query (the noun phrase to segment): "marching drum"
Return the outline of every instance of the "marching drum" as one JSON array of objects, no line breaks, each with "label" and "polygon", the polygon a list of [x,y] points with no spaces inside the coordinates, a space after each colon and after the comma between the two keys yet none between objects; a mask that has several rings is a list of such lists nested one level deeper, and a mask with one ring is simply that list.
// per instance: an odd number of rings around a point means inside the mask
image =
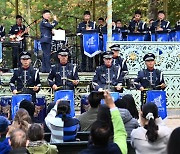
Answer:
[{"label": "marching drum", "polygon": [[75,107],[74,95],[74,91],[72,90],[58,90],[60,91],[56,91],[54,95],[54,101],[56,102],[58,100],[66,100],[70,101],[70,116],[73,117],[75,116],[75,109],[74,105]]},{"label": "marching drum", "polygon": [[12,112],[12,119],[14,119],[14,117],[19,108],[20,102],[23,100],[27,100],[31,102],[32,100],[32,95],[28,94],[20,94],[16,95],[14,95],[13,94],[12,99],[11,112],[12,110],[11,114]]},{"label": "marching drum", "polygon": [[40,96],[40,95],[36,97],[35,109],[34,118],[41,122],[43,122],[46,116],[46,107],[47,109],[46,104],[45,96]]},{"label": "marching drum", "polygon": [[146,90],[142,92],[141,91],[141,96],[142,106],[144,105],[142,104],[149,103],[154,103],[156,104],[158,108],[158,112],[159,116],[163,119],[167,117],[167,114],[166,101],[167,103],[166,98],[166,93],[165,91],[157,90]]},{"label": "marching drum", "polygon": [[157,90],[150,90],[146,92],[147,96],[146,102],[148,103],[151,102],[156,104],[158,108],[158,112],[160,117],[163,119],[167,117],[167,113],[166,100],[166,93],[165,91]]}]

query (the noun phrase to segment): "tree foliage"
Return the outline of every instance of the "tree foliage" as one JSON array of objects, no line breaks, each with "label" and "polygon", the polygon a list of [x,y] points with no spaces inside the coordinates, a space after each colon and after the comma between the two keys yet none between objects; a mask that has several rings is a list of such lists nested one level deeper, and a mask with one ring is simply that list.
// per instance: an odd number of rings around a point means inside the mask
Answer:
[{"label": "tree foliage", "polygon": [[[24,21],[26,25],[31,23],[36,20],[38,21],[32,25],[31,35],[36,36],[34,35],[39,35],[39,23],[41,19],[42,14],[41,14],[44,9],[48,9],[52,11],[55,16],[56,14],[59,20],[59,23],[57,27],[60,27],[64,29],[69,33],[75,33],[77,24],[82,20],[83,12],[86,10],[90,10],[93,15],[93,0],[48,0],[44,1],[40,0],[19,0],[19,13],[25,18],[26,22]],[[154,13],[155,17],[158,10],[162,10],[164,5],[164,0],[113,0],[113,20],[121,19],[124,24],[128,24],[129,20],[133,17],[135,9],[141,9],[143,16],[143,21],[144,19],[147,23]],[[1,20],[0,24],[4,24],[8,33],[10,26],[15,23],[15,0],[1,0],[0,11],[0,20]],[[179,12],[180,4],[180,0],[166,0],[168,2],[167,15],[168,20],[171,22],[171,25],[174,25],[176,21],[180,19],[180,10]],[[95,0],[95,18],[96,22],[99,17],[106,18],[107,14],[107,0]],[[156,6],[154,3],[152,2],[156,2]],[[37,28],[38,34],[36,31]]]}]

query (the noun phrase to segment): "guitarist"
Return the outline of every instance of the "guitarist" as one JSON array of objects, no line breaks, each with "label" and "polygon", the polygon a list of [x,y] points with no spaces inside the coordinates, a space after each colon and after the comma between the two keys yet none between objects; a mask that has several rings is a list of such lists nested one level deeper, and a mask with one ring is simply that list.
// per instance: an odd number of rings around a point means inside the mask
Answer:
[{"label": "guitarist", "polygon": [[18,41],[20,42],[20,46],[18,47],[12,47],[12,54],[13,64],[13,68],[18,68],[16,67],[20,66],[19,58],[19,54],[23,51],[25,51],[26,46],[26,42],[24,36],[27,35],[28,35],[28,30],[25,25],[22,24],[22,16],[18,15],[16,17],[16,24],[12,26],[9,32],[11,42],[12,41]]}]

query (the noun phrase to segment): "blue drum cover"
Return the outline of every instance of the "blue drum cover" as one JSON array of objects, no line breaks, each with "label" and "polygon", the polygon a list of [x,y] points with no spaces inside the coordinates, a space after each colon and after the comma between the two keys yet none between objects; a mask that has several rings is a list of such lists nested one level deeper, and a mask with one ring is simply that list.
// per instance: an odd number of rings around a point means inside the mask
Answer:
[{"label": "blue drum cover", "polygon": [[175,35],[175,39],[176,41],[180,41],[180,30],[178,31],[176,31]]},{"label": "blue drum cover", "polygon": [[[114,102],[118,99],[122,97],[121,96],[119,92],[110,92],[112,98]],[[105,104],[104,100],[101,100],[101,104]]]},{"label": "blue drum cover", "polygon": [[151,102],[156,104],[158,108],[158,112],[160,117],[163,119],[165,119],[167,116],[166,100],[166,93],[165,91],[155,90],[149,90],[151,91],[147,91],[147,101],[145,102],[149,103]]},{"label": "blue drum cover", "polygon": [[55,102],[60,99],[61,100],[69,100],[70,102],[70,106],[71,110],[70,113],[70,117],[74,117],[75,115],[75,110],[74,103],[75,105],[74,98],[74,91],[72,90],[58,90],[60,91],[56,91],[54,95],[54,102]]},{"label": "blue drum cover", "polygon": [[14,119],[14,117],[19,108],[20,102],[23,100],[27,100],[31,102],[32,102],[32,95],[30,94],[19,94],[17,95],[13,95],[12,98],[12,104],[11,109],[12,115],[12,119]]},{"label": "blue drum cover", "polygon": [[140,34],[134,33],[136,34],[130,33],[129,33],[127,37],[127,41],[144,41],[145,39],[145,34],[143,33],[138,33]]}]

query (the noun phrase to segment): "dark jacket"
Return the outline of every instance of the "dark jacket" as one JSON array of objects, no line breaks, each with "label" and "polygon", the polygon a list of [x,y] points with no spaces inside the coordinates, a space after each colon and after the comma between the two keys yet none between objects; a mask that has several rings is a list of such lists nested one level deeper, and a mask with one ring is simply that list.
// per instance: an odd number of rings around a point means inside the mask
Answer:
[{"label": "dark jacket", "polygon": [[42,19],[42,21],[40,23],[40,27],[41,37],[40,42],[43,43],[49,43],[50,44],[52,40],[52,30],[58,23],[55,19],[52,23],[52,24],[47,20],[46,19]]},{"label": "dark jacket", "polygon": [[[154,71],[149,71],[148,69],[144,69],[140,71],[139,70],[137,78],[134,81],[135,84],[137,89],[140,89],[141,85],[142,86],[145,88],[149,88],[155,90],[161,90],[161,87],[158,85],[162,85],[160,84],[165,83],[163,75],[161,71],[157,69],[152,70]],[[151,73],[152,75],[152,84],[151,81]],[[162,90],[164,90],[163,88]]]},{"label": "dark jacket", "polygon": [[112,88],[115,86],[119,85],[117,84],[122,84],[122,77],[120,73],[120,70],[118,66],[113,65],[109,68],[105,67],[107,66],[103,65],[99,67],[96,70],[95,74],[93,78],[93,85],[95,90],[98,90],[100,88],[107,88],[108,82],[108,69],[109,69],[110,79],[110,86],[112,86]]},{"label": "dark jacket", "polygon": [[162,28],[164,32],[165,31],[169,31],[171,29],[170,24],[170,22],[165,20],[162,20],[161,22],[158,20],[157,20],[153,22],[151,27],[150,28],[151,31],[154,32],[155,32],[158,26],[158,24],[160,24],[160,28]]},{"label": "dark jacket", "polygon": [[128,28],[131,33],[133,33],[135,30],[137,25],[137,31],[141,32],[142,33],[147,31],[147,24],[144,22],[140,20],[139,22],[138,22],[134,20],[132,20],[131,22],[130,20],[129,27]]},{"label": "dark jacket", "polygon": [[11,150],[9,154],[29,154],[28,150],[24,147],[20,148],[19,148]]},{"label": "dark jacket", "polygon": [[90,145],[88,148],[80,152],[80,154],[122,154],[120,149],[116,143],[110,143],[106,146],[108,147],[100,146]]},{"label": "dark jacket", "polygon": [[[52,70],[51,68],[48,78],[48,82],[51,87],[55,84],[59,87],[59,86],[63,86],[62,89],[74,90],[74,86],[72,82],[73,81],[66,80],[64,81],[65,83],[63,84],[63,79],[62,81],[63,75],[63,66],[60,64],[59,64],[52,66]],[[69,63],[68,63],[64,66],[65,68],[65,72],[64,76],[68,79],[73,80],[77,80],[79,79],[78,74],[78,72],[76,66]],[[52,80],[55,79],[55,81]]]}]

